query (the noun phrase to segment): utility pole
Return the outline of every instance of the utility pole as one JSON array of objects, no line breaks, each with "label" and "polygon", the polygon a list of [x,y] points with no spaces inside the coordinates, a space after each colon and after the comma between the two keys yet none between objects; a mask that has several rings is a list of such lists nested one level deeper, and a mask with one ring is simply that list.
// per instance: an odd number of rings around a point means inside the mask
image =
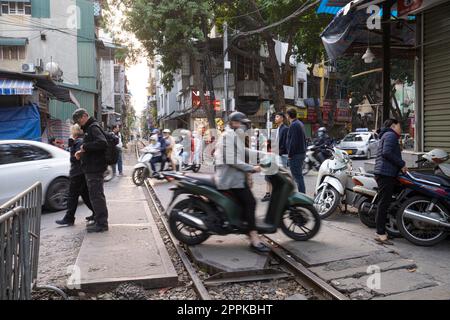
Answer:
[{"label": "utility pole", "polygon": [[224,101],[225,111],[224,122],[226,123],[228,122],[229,108],[228,85],[228,79],[229,71],[231,67],[230,61],[228,61],[228,27],[227,22],[224,22],[223,28],[224,28],[223,40],[224,60]]}]

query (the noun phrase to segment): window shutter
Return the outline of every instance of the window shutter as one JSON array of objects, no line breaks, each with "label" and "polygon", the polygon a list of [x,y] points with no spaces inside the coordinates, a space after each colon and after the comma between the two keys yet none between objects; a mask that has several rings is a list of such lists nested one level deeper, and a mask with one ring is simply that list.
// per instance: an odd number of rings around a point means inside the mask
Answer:
[{"label": "window shutter", "polygon": [[50,18],[50,0],[31,0],[32,12],[32,17],[39,18]]}]

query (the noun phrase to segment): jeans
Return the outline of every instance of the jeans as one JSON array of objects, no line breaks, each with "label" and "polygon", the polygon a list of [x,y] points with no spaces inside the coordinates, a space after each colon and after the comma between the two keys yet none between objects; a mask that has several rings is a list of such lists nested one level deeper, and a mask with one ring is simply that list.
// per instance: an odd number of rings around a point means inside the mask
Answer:
[{"label": "jeans", "polygon": [[287,168],[288,166],[288,156],[286,155],[281,155],[281,160],[283,167]]},{"label": "jeans", "polygon": [[160,156],[156,156],[151,158],[150,163],[153,173],[157,171],[156,170],[155,164],[158,163],[162,163],[162,157]]},{"label": "jeans", "polygon": [[65,217],[73,222],[75,219],[75,214],[78,206],[78,202],[80,195],[84,202],[89,209],[93,211],[90,199],[87,185],[85,177],[83,174],[71,177],[70,178],[69,191],[67,201],[67,211]]},{"label": "jeans", "polygon": [[302,172],[303,164],[306,156],[303,152],[303,154],[298,154],[294,155],[290,160],[289,158],[289,165],[290,169],[298,188],[298,191],[302,193],[306,193],[306,189],[304,179]]},{"label": "jeans", "polygon": [[85,174],[89,195],[91,202],[95,215],[95,220],[97,225],[102,226],[108,226],[108,211],[105,198],[103,185],[104,181],[103,172],[98,173],[93,173]]},{"label": "jeans", "polygon": [[116,175],[117,169],[118,169],[119,174],[123,174],[123,157],[122,159],[123,152],[121,148],[117,148],[118,152],[118,156],[117,167],[116,169],[116,165],[114,165],[112,166],[114,175]]},{"label": "jeans", "polygon": [[392,198],[397,181],[395,177],[377,175],[376,179],[378,186],[378,194],[379,196],[378,201],[378,205],[376,219],[376,227],[378,235],[386,235],[386,226],[388,211],[390,206],[392,202]]}]

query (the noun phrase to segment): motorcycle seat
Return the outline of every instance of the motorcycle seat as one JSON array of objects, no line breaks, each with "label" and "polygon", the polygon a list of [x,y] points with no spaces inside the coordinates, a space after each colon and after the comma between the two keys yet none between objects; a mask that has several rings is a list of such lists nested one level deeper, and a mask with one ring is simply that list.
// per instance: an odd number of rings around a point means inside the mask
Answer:
[{"label": "motorcycle seat", "polygon": [[414,178],[429,181],[435,183],[437,183],[445,187],[450,187],[450,178],[449,178],[439,175],[426,174],[414,172],[410,174],[414,177]]},{"label": "motorcycle seat", "polygon": [[193,175],[186,175],[186,177],[188,177],[199,182],[200,184],[208,186],[213,187],[215,188],[216,186],[214,178],[214,175],[208,174],[196,174],[195,176]]}]

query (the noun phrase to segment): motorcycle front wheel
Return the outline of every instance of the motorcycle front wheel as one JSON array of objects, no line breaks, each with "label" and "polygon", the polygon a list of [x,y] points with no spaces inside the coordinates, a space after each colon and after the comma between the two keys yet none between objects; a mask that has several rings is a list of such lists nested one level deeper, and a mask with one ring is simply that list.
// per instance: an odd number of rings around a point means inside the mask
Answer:
[{"label": "motorcycle front wheel", "polygon": [[190,199],[184,199],[176,204],[173,208],[169,214],[169,227],[172,233],[175,237],[179,241],[188,245],[197,245],[202,243],[207,240],[210,236],[208,233],[191,225],[187,225],[187,224],[183,222],[178,213],[180,212],[190,216],[199,217],[206,215],[207,210],[210,210],[203,203]]},{"label": "motorcycle front wheel", "polygon": [[341,196],[333,187],[325,185],[318,190],[316,196],[314,200],[314,206],[322,219],[325,219],[332,215],[336,210],[341,201]]},{"label": "motorcycle front wheel", "polygon": [[132,179],[133,183],[137,186],[142,186],[145,182],[145,180],[148,176],[147,171],[145,168],[136,168],[135,170],[134,168],[132,175]]},{"label": "motorcycle front wheel", "polygon": [[304,176],[308,174],[311,169],[311,167],[309,163],[309,162],[304,161],[302,169],[302,175]]},{"label": "motorcycle front wheel", "polygon": [[199,164],[197,165],[196,163],[194,166],[193,164],[193,169],[191,170],[195,173],[198,173],[200,171],[201,167],[201,165]]},{"label": "motorcycle front wheel", "polygon": [[314,237],[318,232],[320,228],[321,222],[321,217],[313,206],[308,205],[304,206],[294,206],[286,210],[282,218],[281,227],[282,231],[289,237],[294,240],[299,241],[306,241]]}]

